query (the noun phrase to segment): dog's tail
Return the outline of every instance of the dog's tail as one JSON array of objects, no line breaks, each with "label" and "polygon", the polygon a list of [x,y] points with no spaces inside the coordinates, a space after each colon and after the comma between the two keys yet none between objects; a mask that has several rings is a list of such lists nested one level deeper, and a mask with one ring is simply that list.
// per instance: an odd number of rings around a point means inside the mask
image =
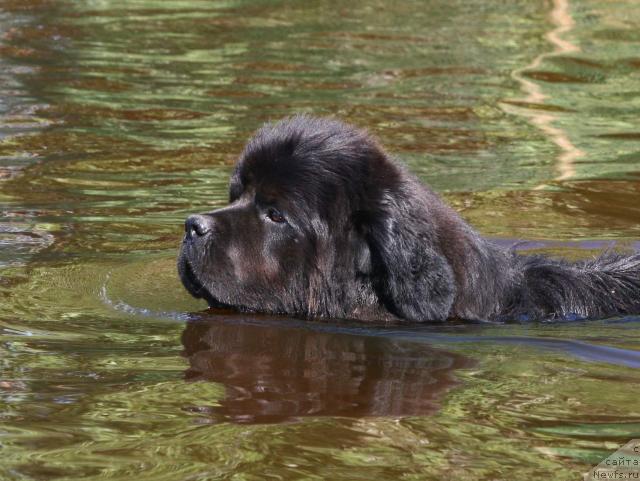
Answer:
[{"label": "dog's tail", "polygon": [[522,282],[513,300],[513,314],[539,318],[598,318],[640,313],[640,253],[625,255],[613,252],[607,252],[591,260],[574,263],[542,256],[518,256],[518,269],[522,275]]}]

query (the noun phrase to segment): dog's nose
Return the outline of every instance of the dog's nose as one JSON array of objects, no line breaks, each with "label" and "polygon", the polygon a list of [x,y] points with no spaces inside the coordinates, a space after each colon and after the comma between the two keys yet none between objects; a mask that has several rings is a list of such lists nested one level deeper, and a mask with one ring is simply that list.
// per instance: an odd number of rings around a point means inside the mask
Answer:
[{"label": "dog's nose", "polygon": [[203,236],[208,233],[212,230],[212,223],[211,219],[207,216],[197,214],[189,216],[185,222],[185,230],[187,237],[192,238],[196,237]]}]

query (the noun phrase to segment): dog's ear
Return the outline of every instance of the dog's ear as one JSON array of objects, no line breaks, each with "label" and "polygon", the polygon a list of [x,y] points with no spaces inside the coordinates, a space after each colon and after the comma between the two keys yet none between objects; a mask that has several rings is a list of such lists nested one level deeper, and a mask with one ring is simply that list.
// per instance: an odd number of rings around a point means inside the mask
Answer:
[{"label": "dog's ear", "polygon": [[425,220],[413,216],[408,208],[403,209],[394,204],[387,204],[383,213],[369,214],[364,232],[368,243],[371,256],[371,277],[372,283],[380,300],[390,312],[405,319],[415,321],[445,321],[449,316],[456,292],[453,270],[443,255],[438,252],[435,243],[435,233]]}]

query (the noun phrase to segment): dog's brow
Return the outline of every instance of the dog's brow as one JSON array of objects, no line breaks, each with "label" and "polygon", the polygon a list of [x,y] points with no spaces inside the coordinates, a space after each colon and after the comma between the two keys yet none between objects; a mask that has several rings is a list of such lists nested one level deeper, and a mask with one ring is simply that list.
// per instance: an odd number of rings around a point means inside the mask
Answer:
[{"label": "dog's brow", "polygon": [[276,192],[272,189],[263,188],[261,189],[257,189],[255,193],[255,200],[256,204],[264,204],[275,205],[280,203],[281,196]]}]

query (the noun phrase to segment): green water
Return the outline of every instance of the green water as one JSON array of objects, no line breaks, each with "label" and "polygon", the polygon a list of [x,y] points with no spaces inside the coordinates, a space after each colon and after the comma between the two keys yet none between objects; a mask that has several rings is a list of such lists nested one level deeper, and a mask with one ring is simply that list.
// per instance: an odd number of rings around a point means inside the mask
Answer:
[{"label": "green water", "polygon": [[101,1],[3,0],[0,9],[0,480],[278,480],[576,479],[619,446],[640,435],[640,317],[563,323],[390,328],[201,312],[206,306],[189,298],[176,279],[175,258],[185,216],[225,204],[228,173],[247,136],[263,122],[296,112],[334,115],[367,128],[486,235],[504,242],[527,240],[523,248],[582,257],[613,243],[622,248],[640,248],[640,8],[636,1],[356,1]]}]

